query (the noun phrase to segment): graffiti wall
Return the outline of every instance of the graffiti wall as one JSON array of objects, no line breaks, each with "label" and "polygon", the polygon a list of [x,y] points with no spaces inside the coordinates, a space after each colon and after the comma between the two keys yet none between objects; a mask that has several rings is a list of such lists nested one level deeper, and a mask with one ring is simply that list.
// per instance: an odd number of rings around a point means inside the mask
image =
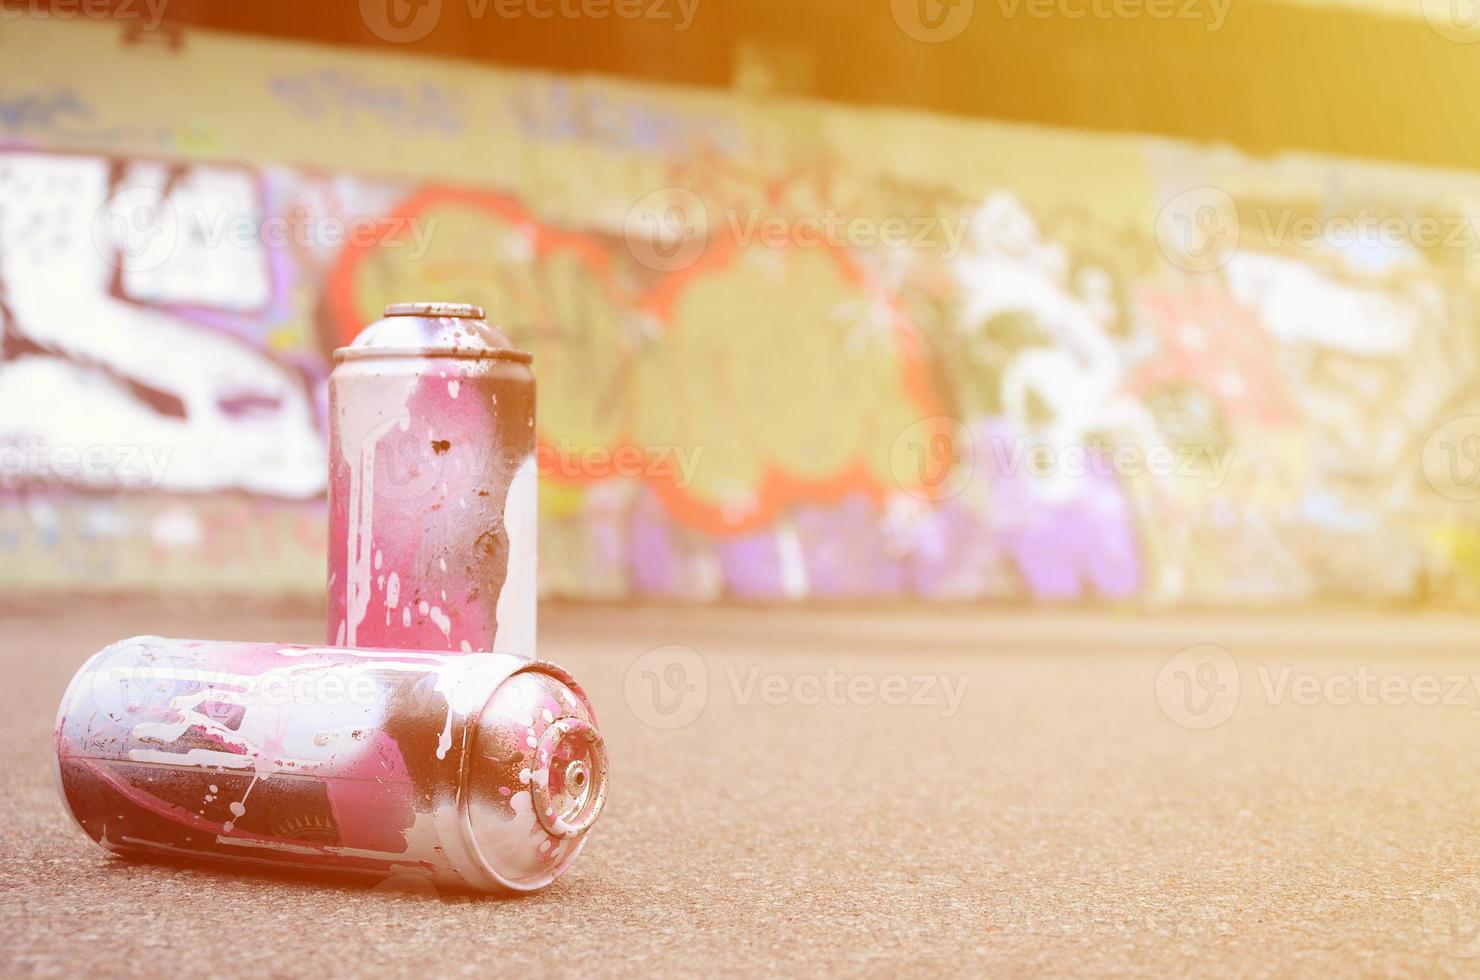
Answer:
[{"label": "graffiti wall", "polygon": [[1228,150],[516,72],[191,33],[164,46],[99,25],[4,20],[0,33],[0,535],[0,583],[11,589],[177,589],[319,594],[324,580],[325,385],[333,354],[388,302],[432,298],[479,303],[534,357],[539,386],[541,586],[546,595],[610,598],[1119,600],[1159,604],[1265,603],[1350,598],[1474,603],[1480,596],[1480,236],[1480,177],[1340,160],[1247,158]]}]

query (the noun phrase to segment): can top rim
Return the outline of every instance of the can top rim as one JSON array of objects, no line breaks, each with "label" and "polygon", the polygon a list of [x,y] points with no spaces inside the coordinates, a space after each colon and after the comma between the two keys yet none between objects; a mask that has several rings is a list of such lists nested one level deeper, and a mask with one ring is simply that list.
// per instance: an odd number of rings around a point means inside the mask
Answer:
[{"label": "can top rim", "polygon": [[363,328],[350,343],[334,352],[335,363],[362,358],[433,358],[492,359],[528,364],[534,360],[529,353],[518,350],[502,331],[487,322],[482,305],[430,300],[387,304],[381,318]]},{"label": "can top rim", "polygon": [[484,309],[481,305],[472,304],[441,302],[404,302],[386,305],[383,310],[383,317],[408,316],[462,318],[482,320],[486,318]]}]

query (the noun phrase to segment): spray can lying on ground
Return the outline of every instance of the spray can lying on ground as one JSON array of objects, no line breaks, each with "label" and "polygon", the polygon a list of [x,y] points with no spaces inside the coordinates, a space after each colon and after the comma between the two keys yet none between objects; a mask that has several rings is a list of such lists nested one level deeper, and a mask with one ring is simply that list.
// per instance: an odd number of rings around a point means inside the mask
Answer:
[{"label": "spray can lying on ground", "polygon": [[328,642],[338,646],[525,653],[535,650],[537,478],[534,381],[529,354],[514,349],[508,338],[487,323],[479,306],[443,303],[405,303],[386,307],[384,318],[366,327],[350,345],[335,352],[336,365],[330,378]]},{"label": "spray can lying on ground", "polygon": [[373,875],[419,875],[436,884],[485,891],[538,889],[556,879],[574,860],[605,801],[608,759],[589,702],[572,677],[554,665],[507,654],[443,654],[138,637],[114,645],[93,656],[73,678],[60,705],[54,743],[60,792],[73,818],[89,836],[111,851]]}]

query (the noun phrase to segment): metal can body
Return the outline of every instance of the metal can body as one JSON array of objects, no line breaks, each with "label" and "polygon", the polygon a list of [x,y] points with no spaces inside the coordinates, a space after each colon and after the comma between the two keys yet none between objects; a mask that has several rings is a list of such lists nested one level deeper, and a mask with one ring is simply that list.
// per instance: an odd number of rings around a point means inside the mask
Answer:
[{"label": "metal can body", "polygon": [[525,653],[535,649],[537,480],[534,380],[528,357],[482,319],[482,309],[435,303],[387,307],[387,317],[366,328],[351,346],[338,351],[329,386],[330,440],[330,504],[328,641],[341,646]]},{"label": "metal can body", "polygon": [[506,654],[438,654],[137,637],[111,646],[90,659],[72,680],[59,708],[54,750],[61,796],[86,834],[111,851],[389,876],[411,873],[441,885],[478,890],[532,890],[550,883],[575,859],[605,800],[606,754],[589,704],[575,681],[557,667]]}]

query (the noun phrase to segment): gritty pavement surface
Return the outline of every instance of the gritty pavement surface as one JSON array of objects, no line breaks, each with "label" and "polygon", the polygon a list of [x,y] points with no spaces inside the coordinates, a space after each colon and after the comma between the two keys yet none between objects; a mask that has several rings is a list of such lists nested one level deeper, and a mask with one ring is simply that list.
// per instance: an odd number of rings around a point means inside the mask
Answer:
[{"label": "gritty pavement surface", "polygon": [[84,600],[0,608],[0,934],[0,976],[498,976],[720,974],[1264,975],[1474,975],[1480,968],[1480,683],[1477,622],[1456,616],[1409,618],[1372,613],[1134,616],[1077,612],[623,609],[548,607],[542,611],[539,654],[570,667],[594,699],[613,760],[611,802],[573,870],[544,892],[520,898],[404,893],[350,880],[239,873],[108,857],[63,815],[49,766],[55,706],[69,676],[93,650],[129,634],[320,642],[319,616],[239,606],[152,605]]}]

